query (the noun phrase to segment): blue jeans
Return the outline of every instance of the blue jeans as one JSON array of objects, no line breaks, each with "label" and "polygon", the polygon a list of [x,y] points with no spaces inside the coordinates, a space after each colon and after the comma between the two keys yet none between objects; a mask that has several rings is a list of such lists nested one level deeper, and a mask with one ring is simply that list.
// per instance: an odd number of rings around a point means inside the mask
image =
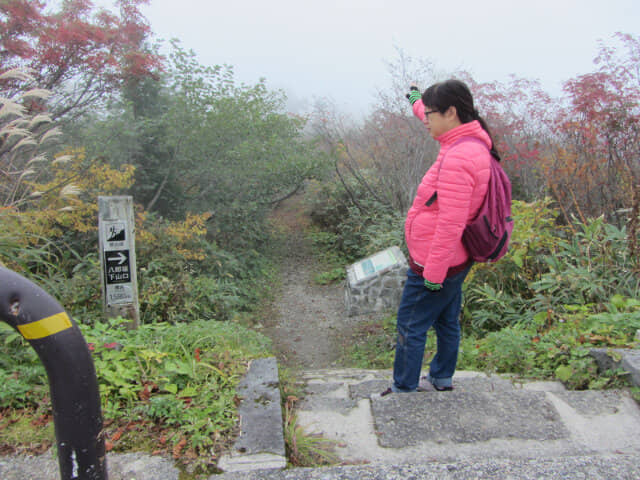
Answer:
[{"label": "blue jeans", "polygon": [[397,340],[394,364],[393,383],[392,390],[396,392],[413,392],[418,387],[428,329],[433,326],[437,339],[437,352],[430,364],[429,379],[436,387],[451,387],[457,361],[460,339],[459,315],[461,310],[462,296],[462,284],[470,268],[467,269],[445,280],[440,291],[430,291],[424,285],[424,279],[409,269],[397,317]]}]

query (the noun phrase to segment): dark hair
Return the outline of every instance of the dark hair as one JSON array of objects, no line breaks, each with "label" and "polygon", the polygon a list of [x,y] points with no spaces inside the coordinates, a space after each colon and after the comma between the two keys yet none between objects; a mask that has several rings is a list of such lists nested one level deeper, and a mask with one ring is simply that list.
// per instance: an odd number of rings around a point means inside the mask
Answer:
[{"label": "dark hair", "polygon": [[496,159],[500,160],[493,138],[487,124],[474,107],[473,97],[469,88],[464,82],[455,79],[451,79],[442,82],[436,83],[427,88],[422,95],[422,101],[425,106],[436,110],[441,113],[445,113],[450,106],[455,107],[458,117],[463,124],[478,120],[483,129],[487,132],[492,141],[491,152]]}]

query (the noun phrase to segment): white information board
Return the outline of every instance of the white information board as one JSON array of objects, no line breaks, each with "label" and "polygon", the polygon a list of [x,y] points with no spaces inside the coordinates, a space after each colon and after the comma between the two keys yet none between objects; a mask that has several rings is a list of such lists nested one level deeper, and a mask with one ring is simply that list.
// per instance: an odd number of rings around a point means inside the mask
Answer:
[{"label": "white information board", "polygon": [[355,280],[358,282],[368,277],[375,275],[375,273],[386,268],[394,265],[398,263],[399,259],[396,258],[391,249],[388,249],[374,255],[354,264],[353,269],[355,276]]}]

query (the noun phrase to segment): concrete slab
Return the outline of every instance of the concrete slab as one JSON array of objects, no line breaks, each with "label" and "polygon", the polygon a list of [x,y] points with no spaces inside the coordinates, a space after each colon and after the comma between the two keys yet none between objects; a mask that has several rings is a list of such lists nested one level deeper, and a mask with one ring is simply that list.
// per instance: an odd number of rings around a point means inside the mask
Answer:
[{"label": "concrete slab", "polygon": [[308,384],[305,388],[305,395],[303,400],[304,408],[308,410],[326,410],[328,409],[342,411],[347,411],[356,406],[356,401],[347,394],[347,387],[341,383],[337,382],[330,382],[326,383],[320,383]]},{"label": "concrete slab", "polygon": [[[497,376],[493,376],[479,375],[475,372],[462,372],[455,377],[455,387],[456,391],[468,392],[469,391],[510,391],[520,387],[508,379]],[[390,386],[391,382],[390,378],[363,381],[359,383],[354,383],[349,385],[349,395],[354,399],[370,398],[372,394],[379,393],[383,391]]]},{"label": "concrete slab", "polygon": [[371,380],[356,384],[349,385],[349,396],[354,399],[358,400],[365,399],[369,399],[372,394],[381,392],[385,390],[389,387],[390,383],[389,379],[380,379],[378,380]]},{"label": "concrete slab", "polygon": [[[391,371],[343,370],[337,371],[325,370],[305,374],[305,381],[312,383],[314,395],[327,396],[323,400],[306,398],[298,412],[298,423],[308,433],[321,435],[336,442],[336,452],[344,462],[383,465],[400,465],[420,462],[475,461],[488,458],[536,458],[623,453],[640,455],[640,412],[634,401],[627,395],[620,392],[568,392],[560,382],[512,383],[510,379],[473,372],[456,372],[453,392],[426,392],[403,395],[414,399],[382,416],[383,412],[376,413],[375,404],[403,394],[370,401],[370,394],[379,393],[390,385]],[[445,433],[440,434],[431,422],[436,402],[440,402],[439,415],[454,411],[461,419],[452,425],[442,420],[439,424]],[[388,436],[380,435],[388,429]]]},{"label": "concrete slab", "polygon": [[566,391],[565,385],[558,381],[536,381],[534,382],[528,382],[520,385],[519,387],[525,390],[537,391],[552,392],[562,392]]},{"label": "concrete slab", "polygon": [[506,392],[521,388],[520,384],[515,384],[508,378],[504,378],[497,375],[481,375],[474,372],[462,372],[454,376],[454,387],[456,392]]},{"label": "concrete slab", "polygon": [[373,416],[381,447],[400,448],[419,444],[423,442],[452,443],[465,443],[482,442],[494,439],[547,440],[555,440],[569,437],[569,433],[555,409],[542,392],[530,392],[516,391],[495,393],[491,392],[452,392],[404,394],[394,394],[372,401]]},{"label": "concrete slab", "polygon": [[553,397],[561,400],[574,409],[577,414],[588,417],[592,417],[604,415],[613,415],[619,413],[625,402],[625,395],[621,392],[617,390],[609,390],[597,391],[575,391],[553,392]]},{"label": "concrete slab", "polygon": [[245,378],[240,382],[237,390],[242,399],[238,412],[240,419],[241,432],[230,454],[221,457],[218,466],[222,471],[240,471],[244,472],[259,469],[280,469],[286,467],[286,462],[277,361],[272,357],[270,358],[256,359],[251,362]]},{"label": "concrete slab", "polygon": [[597,452],[602,454],[609,453],[626,453],[640,455],[640,407],[626,392],[614,391],[568,391],[563,393],[551,392],[546,395],[560,415],[563,422],[570,431],[572,440],[585,451]]}]

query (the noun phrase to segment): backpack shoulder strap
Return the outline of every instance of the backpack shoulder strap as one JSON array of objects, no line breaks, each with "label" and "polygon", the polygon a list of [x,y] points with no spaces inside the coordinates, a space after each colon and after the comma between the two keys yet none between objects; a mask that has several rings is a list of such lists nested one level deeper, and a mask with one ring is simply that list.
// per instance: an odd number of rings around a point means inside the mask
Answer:
[{"label": "backpack shoulder strap", "polygon": [[455,141],[449,148],[442,159],[438,167],[438,171],[437,180],[439,180],[440,170],[445,160],[447,155],[452,148],[457,145],[465,141],[469,141],[481,144],[491,153],[489,148],[486,145],[486,144],[476,137],[464,136]]}]

